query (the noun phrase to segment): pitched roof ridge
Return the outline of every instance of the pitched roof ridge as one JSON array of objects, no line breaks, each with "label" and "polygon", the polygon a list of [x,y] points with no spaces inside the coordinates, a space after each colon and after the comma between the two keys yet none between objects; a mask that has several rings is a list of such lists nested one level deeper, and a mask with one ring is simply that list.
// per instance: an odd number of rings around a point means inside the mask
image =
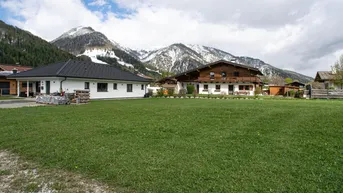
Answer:
[{"label": "pitched roof ridge", "polygon": [[71,60],[70,58],[57,72],[56,75],[60,75],[59,74],[66,66]]}]

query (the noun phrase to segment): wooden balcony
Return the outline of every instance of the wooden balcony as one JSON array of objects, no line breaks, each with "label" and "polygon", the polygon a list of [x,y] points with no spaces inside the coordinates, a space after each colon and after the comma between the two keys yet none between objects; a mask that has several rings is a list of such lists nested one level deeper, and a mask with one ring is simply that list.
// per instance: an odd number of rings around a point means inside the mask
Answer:
[{"label": "wooden balcony", "polygon": [[229,83],[257,83],[261,82],[260,78],[256,77],[228,77],[224,78],[220,77],[215,77],[212,79],[209,78],[211,77],[200,77],[196,80],[199,82],[212,82]]}]

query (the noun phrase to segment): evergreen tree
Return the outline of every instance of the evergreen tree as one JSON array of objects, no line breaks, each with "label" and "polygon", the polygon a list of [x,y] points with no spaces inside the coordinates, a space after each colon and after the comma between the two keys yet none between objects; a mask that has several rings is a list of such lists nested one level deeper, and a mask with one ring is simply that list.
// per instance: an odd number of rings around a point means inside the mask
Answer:
[{"label": "evergreen tree", "polygon": [[44,40],[26,31],[20,29],[16,27],[8,25],[0,20],[0,31],[3,33],[0,33],[0,63],[11,64],[18,64],[28,66],[36,67],[53,63],[61,61],[65,61],[69,59],[76,59],[76,56],[64,51],[60,50],[55,46]]}]

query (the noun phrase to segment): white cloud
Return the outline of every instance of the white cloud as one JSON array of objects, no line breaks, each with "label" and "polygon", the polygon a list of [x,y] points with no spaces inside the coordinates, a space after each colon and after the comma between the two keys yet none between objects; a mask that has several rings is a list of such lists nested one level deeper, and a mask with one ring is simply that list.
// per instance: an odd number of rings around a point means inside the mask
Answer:
[{"label": "white cloud", "polygon": [[88,3],[88,5],[93,6],[103,6],[108,4],[109,3],[105,0],[93,0],[92,2]]},{"label": "white cloud", "polygon": [[293,69],[298,72],[313,76],[317,70],[329,70],[331,66],[343,49],[343,34],[339,32],[343,31],[343,15],[340,9],[343,5],[343,0],[328,0],[324,1],[316,0],[262,0],[258,1],[252,0],[215,0],[211,1],[205,0],[120,0],[115,1],[120,7],[133,10],[132,14],[118,17],[118,13],[91,11],[79,0],[61,0],[57,1],[45,0],[7,0],[1,2],[0,6],[6,8],[16,15],[22,17],[25,21],[11,20],[11,22],[48,40],[52,40],[71,28],[82,25],[91,27],[102,32],[110,38],[126,46],[137,49],[151,49],[179,42],[204,45],[216,47],[237,55],[244,55],[259,58],[277,67],[287,69]]}]

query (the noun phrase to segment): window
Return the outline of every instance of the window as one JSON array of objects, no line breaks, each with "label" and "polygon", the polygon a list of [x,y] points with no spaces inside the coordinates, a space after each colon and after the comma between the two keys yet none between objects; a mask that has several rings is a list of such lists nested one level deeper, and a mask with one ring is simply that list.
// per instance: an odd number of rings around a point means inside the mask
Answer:
[{"label": "window", "polygon": [[214,72],[210,72],[210,79],[213,80],[215,75],[215,73]]},{"label": "window", "polygon": [[[27,82],[22,82],[22,87],[26,87],[25,88],[27,87]],[[32,87],[32,83],[29,83],[29,87]]]},{"label": "window", "polygon": [[117,90],[117,83],[113,83],[113,90]]},{"label": "window", "polygon": [[236,77],[238,77],[239,76],[239,72],[236,71],[232,74]]},{"label": "window", "polygon": [[127,84],[127,92],[133,92],[133,85],[131,84]]},{"label": "window", "polygon": [[204,85],[204,90],[208,90],[208,85]]},{"label": "window", "polygon": [[97,92],[107,92],[108,90],[108,84],[106,83],[97,83]]},{"label": "window", "polygon": [[222,72],[221,75],[222,75],[222,79],[226,79],[227,75],[226,72]]},{"label": "window", "polygon": [[141,85],[141,90],[144,90],[144,84]]},{"label": "window", "polygon": [[252,90],[252,86],[250,85],[240,85],[239,88],[239,90],[243,90],[247,91]]},{"label": "window", "polygon": [[220,91],[221,87],[220,85],[216,85],[215,89],[216,87],[216,91]]},{"label": "window", "polygon": [[84,89],[89,89],[89,82],[85,82]]}]

